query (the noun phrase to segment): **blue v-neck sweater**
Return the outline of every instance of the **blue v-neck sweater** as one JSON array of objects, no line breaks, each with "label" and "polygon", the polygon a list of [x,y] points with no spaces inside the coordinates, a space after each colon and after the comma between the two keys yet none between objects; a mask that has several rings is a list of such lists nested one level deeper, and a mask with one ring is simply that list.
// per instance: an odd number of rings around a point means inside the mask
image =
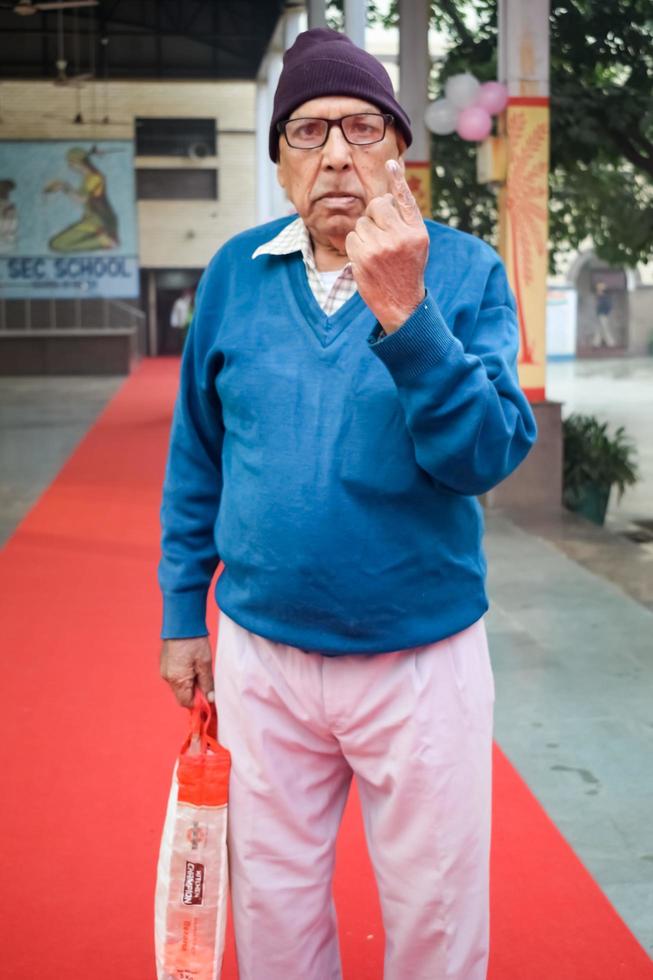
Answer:
[{"label": "blue v-neck sweater", "polygon": [[255,249],[278,233],[290,217],[233,237],[216,255],[203,276],[183,357],[163,494],[160,582],[164,600],[164,638],[204,636],[207,589],[220,559],[225,564],[215,592],[219,607],[240,625],[271,640],[330,655],[374,653],[409,648],[437,641],[473,624],[487,609],[481,511],[475,497],[497,484],[521,462],[535,438],[535,423],[516,376],[518,337],[514,303],[501,262],[493,250],[475,238],[429,221],[430,248],[424,301],[400,329],[386,337],[358,293],[330,317],[321,310],[309,287],[301,254],[251,257]]}]

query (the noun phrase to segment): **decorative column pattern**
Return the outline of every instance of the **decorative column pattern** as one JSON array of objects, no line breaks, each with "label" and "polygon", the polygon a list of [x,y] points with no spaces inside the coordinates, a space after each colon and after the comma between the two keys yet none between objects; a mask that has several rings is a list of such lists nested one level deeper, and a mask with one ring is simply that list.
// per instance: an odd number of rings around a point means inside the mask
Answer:
[{"label": "decorative column pattern", "polygon": [[509,100],[505,116],[505,130],[507,141],[507,181],[499,196],[499,231],[500,249],[517,302],[520,334],[519,372],[522,385],[531,402],[544,401],[546,373],[546,297],[548,262],[549,89],[549,0],[499,0],[499,79],[508,85]]}]

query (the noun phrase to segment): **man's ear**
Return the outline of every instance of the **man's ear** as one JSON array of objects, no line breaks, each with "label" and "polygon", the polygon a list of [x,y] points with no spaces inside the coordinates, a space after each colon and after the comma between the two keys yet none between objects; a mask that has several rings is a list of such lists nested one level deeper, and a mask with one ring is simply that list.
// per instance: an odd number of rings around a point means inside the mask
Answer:
[{"label": "man's ear", "polygon": [[397,154],[397,159],[402,175],[405,175],[405,153],[407,148],[404,140],[400,133],[397,133],[396,137],[398,153]]},{"label": "man's ear", "polygon": [[276,175],[279,184],[285,191],[286,187],[286,177],[283,157],[284,153],[284,149],[281,144],[281,139],[277,145],[277,152]]}]

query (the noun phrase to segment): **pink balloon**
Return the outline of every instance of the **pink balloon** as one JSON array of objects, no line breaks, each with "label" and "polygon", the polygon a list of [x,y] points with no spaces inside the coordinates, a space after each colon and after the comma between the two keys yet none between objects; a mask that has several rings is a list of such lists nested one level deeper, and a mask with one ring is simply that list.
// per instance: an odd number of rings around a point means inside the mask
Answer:
[{"label": "pink balloon", "polygon": [[476,100],[475,105],[484,109],[493,116],[499,113],[506,107],[508,99],[508,91],[506,86],[501,83],[494,81],[489,81],[481,85],[479,94]]},{"label": "pink balloon", "polygon": [[490,114],[483,108],[477,105],[474,105],[464,109],[460,112],[458,117],[457,132],[460,137],[469,141],[482,141],[488,136],[492,128],[492,120]]}]

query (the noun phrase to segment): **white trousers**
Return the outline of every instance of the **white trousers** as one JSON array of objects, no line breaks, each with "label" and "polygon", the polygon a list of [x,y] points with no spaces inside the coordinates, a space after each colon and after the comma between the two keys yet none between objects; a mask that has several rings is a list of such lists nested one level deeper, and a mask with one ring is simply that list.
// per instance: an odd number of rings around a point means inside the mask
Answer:
[{"label": "white trousers", "polygon": [[232,753],[229,817],[231,891],[240,980],[341,980],[341,971],[332,888],[335,841],[353,773],[357,779],[368,846],[378,885],[386,940],[384,978],[392,980],[485,980],[489,941],[489,858],[491,802],[491,756],[494,686],[483,621],[444,641],[407,651],[331,658],[273,642],[245,630],[221,613],[216,665],[216,693],[221,741]]},{"label": "white trousers", "polygon": [[604,314],[597,314],[597,323],[594,334],[593,343],[593,347],[600,347],[603,342],[609,347],[614,347],[616,343],[610,327],[610,319],[608,315]]}]

